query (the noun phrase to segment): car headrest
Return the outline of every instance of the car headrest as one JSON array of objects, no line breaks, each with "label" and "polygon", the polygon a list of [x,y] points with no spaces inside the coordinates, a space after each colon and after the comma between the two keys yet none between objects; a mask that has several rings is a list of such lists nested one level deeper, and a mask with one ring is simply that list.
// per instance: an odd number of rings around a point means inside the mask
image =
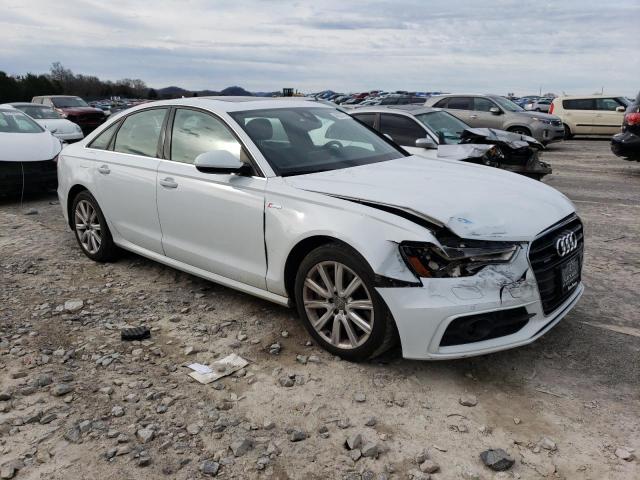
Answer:
[{"label": "car headrest", "polygon": [[255,141],[259,141],[268,140],[272,138],[273,134],[273,128],[270,121],[268,119],[260,118],[256,118],[250,120],[245,127],[247,132],[251,138]]}]

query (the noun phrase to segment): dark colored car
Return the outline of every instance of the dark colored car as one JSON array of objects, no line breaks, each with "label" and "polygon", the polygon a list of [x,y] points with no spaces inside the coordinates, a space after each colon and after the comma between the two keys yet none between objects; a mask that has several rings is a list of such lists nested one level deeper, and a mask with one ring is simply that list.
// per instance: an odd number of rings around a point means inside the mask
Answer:
[{"label": "dark colored car", "polygon": [[613,136],[611,140],[611,148],[613,153],[618,156],[630,160],[640,161],[640,91],[635,100],[627,109],[624,116],[622,128],[622,132]]},{"label": "dark colored car", "polygon": [[54,95],[48,96],[38,96],[32,98],[32,103],[47,105],[52,107],[65,118],[79,125],[85,135],[89,133],[103,123],[107,119],[107,115],[100,109],[89,106],[82,98],[76,96]]}]

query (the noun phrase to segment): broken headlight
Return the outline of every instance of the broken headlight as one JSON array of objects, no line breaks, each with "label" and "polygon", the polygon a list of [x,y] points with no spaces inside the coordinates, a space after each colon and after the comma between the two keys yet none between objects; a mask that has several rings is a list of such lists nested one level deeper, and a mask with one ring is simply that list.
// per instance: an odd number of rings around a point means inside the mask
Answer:
[{"label": "broken headlight", "polygon": [[409,268],[420,278],[450,278],[472,276],[485,266],[493,264],[506,263],[512,260],[519,248],[519,244],[510,242],[500,242],[457,239],[458,240],[447,245],[438,246],[430,243],[404,242],[400,245],[400,251]]},{"label": "broken headlight", "polygon": [[483,157],[483,163],[488,166],[492,166],[495,167],[500,165],[505,158],[505,156],[501,148],[494,145],[488,150]]}]

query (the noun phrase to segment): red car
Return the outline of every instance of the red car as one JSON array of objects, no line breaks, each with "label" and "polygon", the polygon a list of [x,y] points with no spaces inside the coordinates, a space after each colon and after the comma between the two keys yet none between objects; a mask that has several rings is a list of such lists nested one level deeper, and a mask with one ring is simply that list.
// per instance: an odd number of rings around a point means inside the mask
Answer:
[{"label": "red car", "polygon": [[76,96],[56,95],[38,96],[32,98],[32,103],[41,104],[53,107],[61,116],[79,125],[85,135],[91,132],[105,121],[108,116],[100,109],[91,107],[81,98]]}]

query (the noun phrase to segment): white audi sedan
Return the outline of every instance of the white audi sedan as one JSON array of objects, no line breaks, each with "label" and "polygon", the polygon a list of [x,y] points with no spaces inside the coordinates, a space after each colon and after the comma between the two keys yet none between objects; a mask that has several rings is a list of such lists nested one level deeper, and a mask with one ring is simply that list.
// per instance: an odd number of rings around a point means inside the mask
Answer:
[{"label": "white audi sedan", "polygon": [[557,324],[582,296],[583,228],[571,202],[562,194],[539,182],[489,167],[411,156],[385,137],[333,107],[303,100],[214,97],[153,102],[120,113],[80,142],[64,148],[58,162],[60,204],[84,254],[96,261],[111,260],[119,247],[201,277],[283,305],[295,306],[310,335],[328,351],[354,361],[375,357],[399,340],[405,358],[444,359],[489,353],[531,343]]}]

